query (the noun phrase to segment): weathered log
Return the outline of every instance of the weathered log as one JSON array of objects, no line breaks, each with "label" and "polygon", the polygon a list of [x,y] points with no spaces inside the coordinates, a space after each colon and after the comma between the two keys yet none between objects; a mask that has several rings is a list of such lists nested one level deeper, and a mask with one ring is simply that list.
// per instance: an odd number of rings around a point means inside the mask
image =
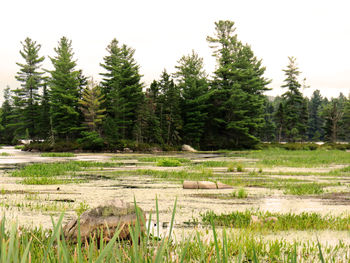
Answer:
[{"label": "weathered log", "polygon": [[217,183],[208,181],[184,181],[183,184],[183,189],[232,189],[232,186],[228,185],[218,182]]}]

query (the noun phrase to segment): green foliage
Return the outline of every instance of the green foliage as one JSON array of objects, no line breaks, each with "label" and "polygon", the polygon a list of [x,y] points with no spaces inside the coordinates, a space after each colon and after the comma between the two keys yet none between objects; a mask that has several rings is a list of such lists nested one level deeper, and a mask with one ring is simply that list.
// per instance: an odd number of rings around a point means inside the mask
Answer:
[{"label": "green foliage", "polygon": [[83,89],[82,95],[82,99],[79,100],[79,104],[81,105],[80,110],[82,111],[85,121],[84,123],[88,128],[90,132],[99,132],[100,134],[100,129],[99,129],[102,124],[102,122],[105,117],[105,113],[106,109],[101,108],[103,103],[105,102],[104,97],[101,93],[100,87],[91,79],[85,89]]},{"label": "green foliage", "polygon": [[249,45],[244,44],[238,40],[235,34],[234,22],[230,21],[220,21],[215,23],[216,27],[216,32],[214,37],[206,37],[211,46],[214,50],[214,55],[217,59],[218,65],[209,95],[209,112],[210,126],[209,130],[210,134],[206,138],[208,146],[212,147],[229,148],[251,147],[257,144],[258,140],[255,135],[264,124],[264,97],[262,93],[267,90],[266,85],[270,82],[263,77],[265,70],[261,61],[256,58]]},{"label": "green foliage", "polygon": [[135,125],[135,121],[137,118],[138,109],[143,101],[142,85],[140,80],[141,76],[139,73],[139,66],[135,61],[134,56],[135,50],[129,47],[124,44],[120,46],[117,40],[113,39],[107,48],[108,55],[104,57],[104,61],[101,65],[106,72],[100,74],[104,77],[101,83],[101,91],[105,98],[106,118],[103,125],[104,133],[110,141],[115,141],[123,139],[132,139],[136,128]]},{"label": "green foliage", "polygon": [[86,150],[99,151],[103,149],[104,145],[104,141],[99,134],[95,131],[83,131],[82,133],[81,131],[82,138],[78,139],[77,141],[81,146],[84,150]]},{"label": "green foliage", "polygon": [[307,125],[308,119],[307,102],[300,91],[301,85],[298,81],[298,77],[300,73],[296,64],[296,59],[293,57],[289,57],[289,63],[287,69],[283,70],[286,76],[285,83],[281,88],[288,88],[288,90],[282,95],[283,101],[282,100],[284,110],[283,111],[283,116],[285,125],[284,129],[286,134],[286,139],[293,142],[298,141],[302,141],[306,139]]},{"label": "green foliage", "polygon": [[40,129],[39,122],[40,124],[39,104],[40,100],[39,89],[41,87],[43,80],[43,72],[40,72],[41,63],[44,61],[44,57],[40,57],[39,53],[41,46],[34,41],[27,37],[24,42],[21,42],[23,49],[20,53],[25,62],[24,64],[20,63],[16,63],[20,68],[20,69],[16,76],[16,80],[21,83],[21,87],[14,90],[13,94],[14,111],[11,117],[16,122],[11,124],[15,127],[15,134],[23,139],[27,130],[29,138],[34,139],[38,134]]},{"label": "green foliage", "polygon": [[336,143],[337,141],[340,128],[339,125],[344,113],[343,108],[344,107],[343,102],[339,99],[332,99],[331,102],[325,104],[322,110],[322,115],[325,119],[324,129],[325,133],[325,140],[328,142],[332,143]]},{"label": "green foliage", "polygon": [[324,138],[323,137],[323,124],[324,120],[321,115],[321,111],[323,104],[324,99],[323,99],[319,90],[315,90],[311,96],[308,109],[309,109],[308,131],[308,134],[309,140],[315,141],[319,141]]},{"label": "green foliage", "polygon": [[76,137],[81,127],[81,114],[79,110],[79,104],[78,104],[80,88],[79,71],[75,69],[76,63],[73,59],[72,42],[63,36],[60,40],[57,49],[55,47],[56,57],[50,58],[54,68],[54,70],[50,71],[51,76],[49,81],[50,91],[50,113],[51,119],[52,135],[54,138],[65,139],[71,139]]},{"label": "green foliage", "polygon": [[292,184],[286,187],[285,192],[285,194],[298,195],[305,195],[322,194],[324,191],[322,185],[315,183],[306,183],[304,184]]},{"label": "green foliage", "polygon": [[152,93],[155,98],[156,108],[156,113],[159,117],[159,122],[162,139],[163,142],[168,145],[179,145],[181,141],[180,133],[183,125],[181,116],[180,99],[181,101],[180,91],[179,87],[176,85],[170,75],[164,70],[158,82],[154,82],[152,88]]},{"label": "green foliage", "polygon": [[67,153],[63,152],[52,152],[48,153],[41,153],[40,156],[43,157],[74,157],[76,156],[72,153],[66,152]]},{"label": "green foliage", "polygon": [[[218,215],[211,211],[210,210],[200,215],[203,223],[210,224],[211,220],[216,225],[237,228],[252,228],[269,229],[281,231],[294,230],[323,230],[327,229],[332,230],[347,230],[350,220],[350,216],[340,217],[328,215],[327,217],[314,212],[310,213],[304,212],[299,214],[289,213],[284,214],[259,211],[246,210],[242,212],[236,211],[229,214],[222,214]],[[257,216],[260,220],[261,223],[253,224],[252,219],[253,215]],[[278,220],[267,220],[273,216]]]},{"label": "green foliage", "polygon": [[198,147],[200,146],[200,141],[204,133],[205,123],[207,116],[207,101],[208,83],[207,76],[203,68],[203,59],[198,56],[193,50],[191,55],[181,57],[176,68],[177,72],[174,74],[177,80],[181,95],[180,103],[181,107],[181,113],[183,122],[182,137],[182,141],[187,144]]},{"label": "green foliage", "polygon": [[175,159],[169,159],[165,158],[163,159],[162,159],[157,162],[157,166],[166,167],[175,167],[180,166],[182,165],[180,161]]}]

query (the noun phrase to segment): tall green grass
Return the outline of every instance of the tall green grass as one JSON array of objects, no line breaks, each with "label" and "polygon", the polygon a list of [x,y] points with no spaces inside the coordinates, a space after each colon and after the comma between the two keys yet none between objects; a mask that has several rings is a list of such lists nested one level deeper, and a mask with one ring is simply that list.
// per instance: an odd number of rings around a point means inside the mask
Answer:
[{"label": "tall green grass", "polygon": [[[218,233],[215,222],[211,222],[212,234],[213,238],[208,239],[203,232],[197,230],[193,234],[183,238],[176,242],[172,237],[171,230],[174,226],[176,205],[175,200],[171,221],[169,235],[164,239],[155,238],[150,232],[150,222],[144,222],[141,212],[137,209],[137,218],[135,226],[130,228],[130,242],[118,240],[119,230],[108,243],[104,242],[102,234],[90,238],[88,244],[83,241],[79,234],[76,244],[65,239],[62,230],[63,214],[58,218],[57,222],[53,222],[52,230],[35,229],[31,230],[26,228],[20,230],[14,223],[8,230],[5,226],[5,218],[0,222],[0,263],[7,262],[78,262],[134,262],[147,263],[152,262],[156,263],[165,262],[218,262],[222,263],[235,262],[296,262],[297,258],[303,261],[314,262],[319,259],[323,262],[330,261],[335,262],[347,252],[347,246],[341,243],[334,248],[328,246],[322,250],[319,242],[297,243],[289,243],[283,240],[262,240],[249,231],[233,234],[224,229]],[[159,226],[158,202],[156,202],[156,216]],[[148,225],[146,232],[141,232],[141,225]]]},{"label": "tall green grass", "polygon": [[327,166],[337,164],[348,164],[349,160],[349,153],[344,151],[334,150],[325,150],[309,151],[303,150],[289,151],[284,149],[278,148],[271,148],[258,151],[243,152],[241,156],[248,158],[258,159],[257,164],[261,166],[270,167],[276,167],[280,166],[291,167],[314,167]]},{"label": "tall green grass", "polygon": [[[274,213],[259,211],[246,210],[244,211],[235,211],[231,213],[218,215],[211,211],[208,211],[200,215],[202,222],[210,225],[212,221],[215,225],[239,228],[255,228],[275,230],[283,231],[292,230],[349,230],[350,222],[350,216],[334,216],[330,215],[324,216],[314,212],[310,213],[304,212],[300,214],[288,213],[283,214],[279,213]],[[260,219],[262,224],[252,224],[252,216],[258,216]],[[275,222],[267,219],[273,217],[277,219]]]}]

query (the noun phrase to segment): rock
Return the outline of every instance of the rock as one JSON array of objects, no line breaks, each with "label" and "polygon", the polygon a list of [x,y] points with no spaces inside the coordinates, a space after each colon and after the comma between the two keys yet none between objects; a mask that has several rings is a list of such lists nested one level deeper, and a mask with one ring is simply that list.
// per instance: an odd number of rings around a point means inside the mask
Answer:
[{"label": "rock", "polygon": [[162,152],[162,149],[158,147],[152,147],[151,149],[150,147],[150,152],[154,153],[158,153]]},{"label": "rock", "polygon": [[125,148],[124,147],[123,152],[128,153],[134,153],[132,152],[134,151],[129,148]]},{"label": "rock", "polygon": [[228,185],[218,182],[217,183],[208,181],[184,181],[183,184],[183,189],[232,189],[232,186]]},{"label": "rock", "polygon": [[193,152],[197,152],[197,150],[196,150],[192,147],[189,145],[184,144],[183,146],[182,144],[182,151]]},{"label": "rock", "polygon": [[[124,240],[131,240],[129,228],[131,226],[135,226],[137,221],[136,210],[134,204],[130,204],[118,199],[110,201],[103,205],[85,212],[80,217],[80,227],[81,239],[83,243],[87,242],[90,236],[99,238],[102,229],[103,233],[103,239],[107,242],[112,238],[117,230],[121,229],[119,235],[119,239]],[[78,226],[77,219],[73,219],[64,226],[63,230],[65,238],[74,242],[77,242]],[[145,230],[144,224],[145,220],[140,219],[141,233]],[[140,215],[145,219],[144,214],[140,208]]]}]

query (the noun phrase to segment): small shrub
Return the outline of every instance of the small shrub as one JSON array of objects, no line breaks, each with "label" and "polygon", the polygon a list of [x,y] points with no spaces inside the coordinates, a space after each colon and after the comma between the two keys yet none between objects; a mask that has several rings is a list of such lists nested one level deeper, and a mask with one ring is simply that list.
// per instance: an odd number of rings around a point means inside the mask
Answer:
[{"label": "small shrub", "polygon": [[162,159],[157,162],[157,166],[168,167],[177,167],[182,165],[180,161],[175,159]]},{"label": "small shrub", "polygon": [[97,132],[93,131],[94,132],[89,132],[83,131],[82,133],[81,131],[82,138],[78,139],[77,141],[85,151],[86,150],[98,151],[102,150],[104,146],[104,142],[103,140]]},{"label": "small shrub", "polygon": [[240,164],[238,164],[236,168],[237,172],[243,172],[244,170],[243,166]]},{"label": "small shrub", "polygon": [[247,198],[248,196],[248,194],[244,188],[242,188],[238,190],[238,192],[237,197],[241,199],[242,198]]},{"label": "small shrub", "polygon": [[17,145],[13,148],[21,150],[25,148],[25,146],[23,145]]},{"label": "small shrub", "polygon": [[258,172],[261,174],[263,171],[263,169],[261,168],[259,168]]}]

